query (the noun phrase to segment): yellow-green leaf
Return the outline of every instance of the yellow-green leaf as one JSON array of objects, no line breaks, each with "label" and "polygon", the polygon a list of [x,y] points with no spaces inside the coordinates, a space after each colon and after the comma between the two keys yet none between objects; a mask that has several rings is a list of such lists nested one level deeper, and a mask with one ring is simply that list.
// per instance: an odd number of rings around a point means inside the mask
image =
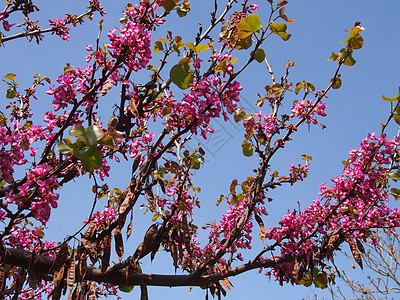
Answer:
[{"label": "yellow-green leaf", "polygon": [[172,82],[182,89],[187,89],[192,82],[193,84],[193,75],[188,63],[181,63],[183,64],[178,64],[172,67],[170,71],[170,77]]},{"label": "yellow-green leaf", "polygon": [[252,15],[249,15],[239,22],[237,26],[238,30],[238,36],[241,40],[242,39],[246,38],[254,33],[258,33],[261,27],[261,23],[259,15],[255,14],[250,14]]},{"label": "yellow-green leaf", "polygon": [[264,50],[259,48],[254,55],[254,59],[258,62],[260,63],[264,61],[266,55],[265,54]]},{"label": "yellow-green leaf", "polygon": [[400,200],[400,189],[394,188],[391,189],[391,194],[394,196],[396,201],[399,200]]},{"label": "yellow-green leaf", "polygon": [[9,73],[3,77],[7,79],[8,79],[12,81],[16,78],[16,75],[12,73]]},{"label": "yellow-green leaf", "polygon": [[163,6],[165,10],[165,11],[169,13],[176,5],[179,1],[180,0],[163,0]]},{"label": "yellow-green leaf", "polygon": [[287,27],[288,26],[284,23],[274,23],[270,25],[271,31],[276,34],[280,36],[284,41],[287,41],[291,36],[291,34],[286,33]]}]

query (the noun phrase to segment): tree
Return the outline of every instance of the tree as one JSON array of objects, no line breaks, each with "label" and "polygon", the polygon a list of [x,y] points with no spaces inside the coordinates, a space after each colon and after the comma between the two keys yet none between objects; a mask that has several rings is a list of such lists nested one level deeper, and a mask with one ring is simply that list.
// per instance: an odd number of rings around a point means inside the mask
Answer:
[{"label": "tree", "polygon": [[[398,138],[388,139],[384,133],[392,118],[398,123],[398,95],[383,99],[392,103],[392,109],[380,135],[370,134],[361,143],[359,150],[352,150],[343,170],[330,187],[322,184],[320,195],[309,207],[288,212],[276,227],[266,230],[264,223],[271,191],[306,179],[311,156],[303,155],[304,164],[294,165],[283,175],[274,170],[271,160],[294,136],[301,125],[322,125],[319,121],[325,114],[327,92],[341,87],[341,67],[354,65],[353,52],[363,46],[363,28],[358,21],[343,42],[344,48],[330,56],[338,67],[323,91],[305,80],[294,84],[288,78],[294,62],[285,64],[285,75],[278,80],[261,45],[274,35],[286,42],[291,36],[287,31],[287,24],[293,21],[284,14],[287,1],[268,1],[270,12],[267,18],[257,15],[258,5],[228,1],[222,8],[216,3],[208,26],[200,26],[192,40],[186,40],[166,30],[162,38],[153,41],[150,34],[166,27],[172,13],[184,18],[190,11],[190,1],[159,1],[143,1],[126,6],[119,26],[102,37],[103,21],[99,21],[99,34],[94,46],[87,45],[86,68],[68,65],[47,92],[52,98],[52,110],[44,113],[44,124],[31,107],[38,86],[52,82],[48,77],[36,74],[31,87],[21,91],[16,74],[5,74],[6,96],[11,102],[2,110],[1,133],[1,218],[3,222],[0,274],[3,296],[27,298],[47,293],[57,300],[68,287],[71,298],[115,294],[118,288],[126,292],[140,285],[143,300],[147,298],[147,286],[197,286],[209,290],[213,296],[224,294],[231,288],[229,277],[257,269],[280,282],[325,288],[335,275],[325,271],[326,264],[334,264],[333,255],[344,242],[349,244],[356,262],[361,264],[358,248],[371,234],[373,228],[393,228],[399,226],[399,211],[388,207],[386,203],[391,192],[397,199],[400,190],[390,187],[391,180],[396,180]],[[212,119],[234,120],[244,128],[243,156],[259,158],[252,174],[245,175],[243,180],[233,179],[228,192],[217,200],[218,208],[226,211],[219,220],[197,225],[195,216],[200,210],[200,190],[193,181],[193,173],[201,167],[206,153],[200,145],[189,151],[187,144],[196,135],[206,139],[214,133],[210,123]],[[50,28],[42,29],[29,16],[38,8],[30,1],[8,1],[0,17],[4,30],[1,37],[3,45],[23,36],[40,43],[46,33],[53,33],[68,41],[71,26],[79,25],[96,13],[105,14],[98,0],[89,1],[89,10],[81,15],[67,14],[65,18],[50,21]],[[66,237],[58,244],[44,239],[45,225],[62,199],[61,188],[85,177],[93,181],[93,208],[80,229]],[[253,63],[264,63],[271,79],[256,101],[259,112],[244,111],[237,106],[241,90],[240,77]],[[126,249],[126,241],[133,229],[132,210],[144,208],[152,222],[136,249]],[[169,253],[177,274],[146,274],[140,264],[147,255],[153,260],[162,251]],[[131,165],[131,183],[123,190],[106,185],[113,159],[120,164],[124,161]],[[242,255],[252,246],[253,226],[257,226],[264,245],[248,263],[242,263]],[[101,107],[106,104],[104,98],[119,88],[118,101],[108,122],[103,122]],[[18,25],[10,24],[9,17],[20,11],[25,15],[24,22]],[[206,242],[200,242],[197,237],[202,229],[210,231]],[[150,73],[150,81],[136,81],[138,72]],[[10,35],[6,34],[16,26],[25,28],[23,32]],[[105,205],[102,211],[94,212],[97,201]],[[120,263],[111,263],[114,251]]]}]

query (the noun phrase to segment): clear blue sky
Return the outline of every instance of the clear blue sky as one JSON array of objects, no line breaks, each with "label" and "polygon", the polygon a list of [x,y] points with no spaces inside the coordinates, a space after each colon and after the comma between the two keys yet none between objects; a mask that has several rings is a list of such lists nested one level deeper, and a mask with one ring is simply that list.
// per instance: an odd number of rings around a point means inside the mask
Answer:
[{"label": "clear blue sky", "polygon": [[[337,64],[327,61],[332,51],[336,52],[343,46],[339,42],[347,37],[346,29],[350,29],[357,20],[367,29],[363,34],[365,42],[363,49],[355,51],[356,66],[342,68],[343,87],[339,90],[329,92],[327,116],[322,122],[328,127],[323,130],[317,127],[302,127],[295,138],[272,162],[271,170],[287,171],[290,163],[301,162],[301,153],[313,156],[308,179],[292,187],[282,188],[272,194],[274,201],[268,205],[269,217],[264,219],[267,228],[273,227],[286,211],[297,207],[298,200],[304,208],[317,196],[319,185],[337,175],[342,169],[341,161],[346,159],[349,149],[358,147],[360,141],[368,132],[380,130],[380,124],[386,120],[390,105],[381,100],[381,95],[394,96],[399,85],[400,57],[399,21],[400,1],[329,1],[293,0],[286,6],[286,14],[295,21],[287,29],[293,35],[287,43],[276,37],[271,38],[263,47],[278,79],[284,73],[283,63],[289,60],[296,62],[289,79],[295,83],[304,80],[314,83],[318,89],[326,88]],[[38,73],[51,77],[53,84],[67,62],[75,66],[84,66],[85,44],[95,44],[99,16],[95,14],[94,21],[72,29],[70,42],[66,42],[55,36],[46,36],[40,46],[22,39],[6,43],[1,50],[2,58],[0,77],[11,72],[17,74],[22,86],[28,84],[34,74]],[[251,170],[256,167],[257,161],[242,156],[240,145],[243,138],[238,126],[232,123],[213,123],[218,134],[203,145],[208,149],[205,166],[196,174],[195,183],[202,187],[199,223],[219,218],[223,212],[222,207],[216,208],[214,203],[220,194],[226,193],[233,178],[243,179],[250,175]],[[46,233],[48,240],[61,241],[64,236],[74,232],[89,212],[92,201],[91,181],[81,179],[69,184],[62,192],[58,209],[54,211]],[[226,299],[300,299],[312,294],[311,290],[303,287],[280,286],[254,271],[231,279],[234,287]],[[172,30],[174,35],[181,35],[185,42],[193,41],[193,30],[197,29],[199,22],[208,24],[209,12],[214,0],[191,1],[192,10],[186,18],[171,18],[158,34],[162,38],[167,30]],[[244,87],[242,94],[243,106],[248,107],[255,103],[258,94],[271,80],[263,65],[256,65],[243,74],[239,79]],[[59,1],[37,1],[41,10],[37,15],[46,27],[48,18],[63,17],[63,12],[78,14],[86,8],[86,2],[81,0]],[[190,294],[186,288],[161,288],[149,287],[150,299],[177,299],[189,297],[193,299],[204,299],[204,291],[195,287]],[[126,1],[103,1],[106,12],[103,37],[109,28],[117,25]],[[150,216],[144,216],[138,209],[135,213],[134,233],[125,250],[128,256],[130,247],[132,254],[149,223]],[[163,253],[150,264],[148,259],[144,259],[143,272],[150,273],[173,272],[169,255]],[[115,168],[108,186],[124,189],[130,177],[128,168]],[[34,108],[44,112],[49,109],[50,97],[42,93]],[[126,299],[137,299],[141,296],[137,287]],[[255,251],[261,247],[255,227],[254,242]],[[104,123],[108,120],[110,113],[109,106],[104,112]],[[283,109],[290,109],[292,99],[288,99]],[[261,5],[266,4],[264,0],[252,2]],[[107,98],[112,104],[113,94]],[[259,11],[261,17],[266,11]],[[221,6],[226,2],[218,1]],[[345,265],[352,263],[344,260]]]}]

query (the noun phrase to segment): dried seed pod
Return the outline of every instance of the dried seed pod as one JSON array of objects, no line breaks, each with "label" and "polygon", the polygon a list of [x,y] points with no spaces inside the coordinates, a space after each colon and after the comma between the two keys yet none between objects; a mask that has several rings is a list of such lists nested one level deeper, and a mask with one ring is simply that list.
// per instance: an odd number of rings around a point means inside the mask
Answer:
[{"label": "dried seed pod", "polygon": [[105,236],[103,244],[103,251],[102,260],[101,271],[104,272],[105,272],[109,265],[110,256],[111,252],[111,233],[110,233]]},{"label": "dried seed pod", "polygon": [[114,233],[115,247],[116,253],[121,263],[123,257],[124,251],[123,239],[122,238],[121,230],[118,227],[114,229]]},{"label": "dried seed pod", "polygon": [[75,253],[74,250],[69,260],[68,268],[67,273],[67,286],[70,291],[71,293],[73,289],[75,284],[75,272],[76,268],[75,261]]},{"label": "dried seed pod", "polygon": [[363,269],[362,260],[359,252],[355,243],[353,239],[349,238],[346,240],[350,247],[351,252],[355,260],[361,268],[362,269]]}]

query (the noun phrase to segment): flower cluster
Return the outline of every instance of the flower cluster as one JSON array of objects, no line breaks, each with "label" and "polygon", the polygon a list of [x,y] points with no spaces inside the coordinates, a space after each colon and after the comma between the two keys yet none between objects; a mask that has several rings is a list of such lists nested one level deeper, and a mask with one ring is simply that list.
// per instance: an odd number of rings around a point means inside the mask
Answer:
[{"label": "flower cluster", "polygon": [[297,101],[294,101],[292,109],[292,113],[290,117],[296,117],[305,118],[307,124],[314,123],[312,124],[317,124],[319,123],[317,119],[318,118],[314,118],[315,115],[319,115],[323,117],[327,115],[325,112],[326,107],[326,103],[322,102],[321,102],[314,106],[313,102],[309,99],[305,100]]},{"label": "flower cluster", "polygon": [[45,163],[37,166],[26,174],[27,181],[17,187],[19,194],[14,196],[12,192],[6,192],[6,200],[8,204],[16,204],[20,207],[28,207],[32,212],[32,216],[37,220],[44,224],[49,220],[51,208],[57,208],[57,201],[60,196],[53,191],[59,187],[56,177],[51,174],[52,167]]},{"label": "flower cluster", "polygon": [[255,116],[244,121],[244,124],[243,124],[246,129],[246,136],[250,136],[254,133],[259,138],[265,139],[265,137],[269,135],[275,128],[277,121],[274,117],[272,113],[270,114],[264,114],[260,111],[258,111],[254,114],[259,118],[256,118]]},{"label": "flower cluster", "polygon": [[221,112],[225,120],[228,119],[227,113],[232,114],[236,108],[236,104],[239,100],[239,92],[243,89],[239,82],[235,81],[229,84],[222,93],[224,81],[218,76],[213,77],[207,77],[199,81],[196,81],[190,88],[190,92],[184,96],[181,102],[175,104],[170,101],[170,105],[173,106],[172,111],[167,120],[167,124],[177,128],[184,128],[190,125],[195,125],[191,127],[191,132],[197,133],[197,129],[201,127],[201,134],[205,139],[207,132],[213,132],[213,129],[209,125],[211,119],[220,117]]},{"label": "flower cluster", "polygon": [[49,23],[52,28],[53,29],[55,34],[59,35],[63,40],[68,41],[69,41],[70,36],[69,33],[70,30],[66,25],[64,21],[57,17],[55,21],[49,19]]},{"label": "flower cluster", "polygon": [[12,183],[13,179],[14,167],[16,165],[24,165],[27,161],[25,157],[25,151],[29,150],[32,156],[34,156],[37,150],[30,145],[39,140],[50,140],[53,136],[52,132],[54,127],[49,124],[45,126],[33,125],[29,121],[22,126],[19,121],[13,121],[11,128],[0,126],[0,174],[7,183]]},{"label": "flower cluster", "polygon": [[[151,34],[147,31],[146,27],[139,23],[129,21],[119,29],[110,30],[110,31],[107,35],[109,38],[110,42],[107,46],[112,49],[111,56],[117,59],[122,59],[124,64],[128,67],[130,71],[137,71],[145,67],[152,57],[150,48],[151,44]],[[116,35],[116,30],[120,34]]]},{"label": "flower cluster", "polygon": [[140,2],[142,3],[139,5],[136,4],[135,7],[128,5],[124,13],[125,17],[134,22],[139,24],[140,23],[144,25],[149,31],[155,30],[155,27],[162,24],[166,21],[160,18],[155,12],[158,6],[163,6],[162,1],[156,1],[156,6],[155,4],[151,5],[152,4],[149,0],[145,0]]},{"label": "flower cluster", "polygon": [[84,95],[87,93],[87,82],[90,78],[94,69],[89,65],[84,69],[79,67],[78,66],[76,70],[71,68],[69,71],[62,75],[57,78],[57,81],[60,85],[55,88],[51,86],[47,93],[47,94],[55,96],[53,102],[55,111],[65,108],[76,100],[77,95],[81,94]]},{"label": "flower cluster", "polygon": [[43,227],[38,227],[32,230],[27,227],[27,225],[15,225],[11,230],[11,234],[3,239],[4,245],[17,249],[23,249],[36,252],[40,251],[43,252],[43,255],[53,258],[56,256],[57,252],[56,250],[46,251],[46,249],[50,249],[56,246],[56,242],[47,242],[49,241],[42,242],[41,239],[43,236]]},{"label": "flower cluster", "polygon": [[323,237],[329,234],[334,234],[334,238],[341,237],[366,239],[366,231],[372,228],[387,227],[398,227],[400,223],[400,212],[397,208],[391,209],[387,206],[388,196],[388,188],[386,175],[390,167],[391,157],[396,153],[396,148],[399,144],[399,139],[387,140],[384,134],[377,138],[374,134],[370,134],[362,142],[359,150],[350,150],[350,158],[346,161],[346,165],[342,174],[333,179],[333,186],[328,188],[325,183],[321,185],[320,192],[321,198],[317,198],[303,212],[289,211],[279,222],[280,226],[270,229],[266,236],[270,239],[277,241],[281,247],[281,255],[308,253],[315,251]]},{"label": "flower cluster", "polygon": [[[113,221],[118,214],[117,213],[115,209],[115,207],[111,206],[104,205],[104,210],[100,212],[101,211],[98,211],[91,216],[91,220],[95,220],[94,221],[97,227],[105,226],[103,227],[105,227]],[[84,223],[88,223],[88,219],[84,219]]]}]

